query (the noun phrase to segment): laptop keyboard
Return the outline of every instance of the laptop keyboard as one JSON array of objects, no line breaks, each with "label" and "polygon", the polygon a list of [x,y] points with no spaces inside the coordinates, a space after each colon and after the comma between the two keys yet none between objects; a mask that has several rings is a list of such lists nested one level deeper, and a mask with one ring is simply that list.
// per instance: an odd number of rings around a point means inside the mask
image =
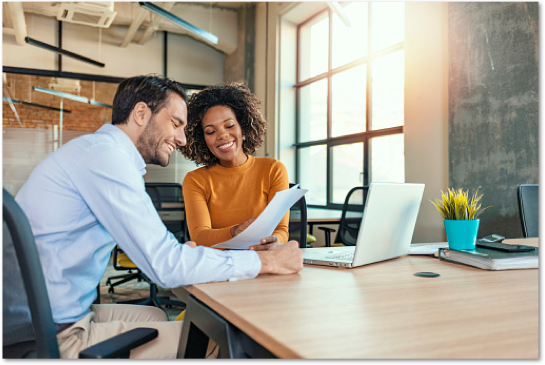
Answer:
[{"label": "laptop keyboard", "polygon": [[352,252],[348,253],[340,253],[328,255],[324,256],[327,258],[325,259],[342,260],[353,260],[354,254],[355,253]]}]

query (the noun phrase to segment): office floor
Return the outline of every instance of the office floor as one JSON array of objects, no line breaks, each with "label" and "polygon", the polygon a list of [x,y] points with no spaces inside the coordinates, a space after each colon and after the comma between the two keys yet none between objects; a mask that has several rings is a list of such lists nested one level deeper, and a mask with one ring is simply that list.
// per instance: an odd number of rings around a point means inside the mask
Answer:
[{"label": "office floor", "polygon": [[[111,261],[101,281],[100,288],[101,297],[100,302],[101,304],[110,303],[115,303],[123,301],[142,298],[145,299],[149,297],[149,284],[143,281],[139,282],[135,280],[114,287],[114,293],[108,293],[109,286],[106,286],[107,278],[113,276],[121,275],[127,272],[114,270]],[[184,308],[175,307],[170,308],[164,308],[168,316],[169,320],[174,320],[181,312]],[[158,288],[158,297],[169,297],[173,300],[178,300],[170,290]]]}]

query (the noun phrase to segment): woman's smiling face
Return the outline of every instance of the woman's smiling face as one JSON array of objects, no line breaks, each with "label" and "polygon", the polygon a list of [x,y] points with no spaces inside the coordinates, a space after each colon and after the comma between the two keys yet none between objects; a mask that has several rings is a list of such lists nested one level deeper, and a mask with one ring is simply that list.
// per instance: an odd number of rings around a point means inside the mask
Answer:
[{"label": "woman's smiling face", "polygon": [[242,148],[243,141],[242,130],[233,111],[229,107],[223,106],[216,106],[209,109],[205,114],[202,121],[202,126],[206,143],[212,154],[217,157],[221,166],[226,167],[236,167],[242,165],[247,161],[247,157]]}]

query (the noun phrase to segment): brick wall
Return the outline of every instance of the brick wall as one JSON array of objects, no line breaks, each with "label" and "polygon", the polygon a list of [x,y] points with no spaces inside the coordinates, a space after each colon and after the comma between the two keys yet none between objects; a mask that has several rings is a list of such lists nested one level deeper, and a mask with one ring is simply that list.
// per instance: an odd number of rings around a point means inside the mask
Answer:
[{"label": "brick wall", "polygon": [[[47,77],[26,75],[5,74],[3,96],[16,100],[24,101],[56,108],[60,108],[60,97],[32,90],[33,86],[48,88],[52,78]],[[69,110],[71,113],[63,113],[63,130],[94,132],[104,124],[111,122],[111,108],[95,106],[63,98],[63,110]],[[13,106],[19,117],[18,121],[9,103],[3,100],[3,110],[2,114],[4,127],[13,127],[50,129],[59,124],[60,120],[60,112],[14,102]],[[79,93],[65,91],[72,94],[86,97],[105,104],[111,105],[117,88],[117,84],[86,81],[80,81],[81,89]]]}]

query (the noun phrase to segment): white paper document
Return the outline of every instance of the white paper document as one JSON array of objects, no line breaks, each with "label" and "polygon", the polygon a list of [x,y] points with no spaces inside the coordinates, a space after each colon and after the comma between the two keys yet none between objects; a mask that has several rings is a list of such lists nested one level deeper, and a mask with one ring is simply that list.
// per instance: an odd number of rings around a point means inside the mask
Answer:
[{"label": "white paper document", "polygon": [[438,244],[416,245],[411,245],[409,252],[410,255],[430,255],[432,256],[438,253],[439,248],[448,248],[448,243],[440,243],[442,244]]},{"label": "white paper document", "polygon": [[298,189],[298,184],[289,189],[277,192],[271,201],[253,223],[242,232],[228,241],[214,245],[215,248],[242,249],[248,249],[250,246],[260,244],[260,240],[265,237],[272,235],[275,229],[285,214],[308,190],[306,189]]}]

